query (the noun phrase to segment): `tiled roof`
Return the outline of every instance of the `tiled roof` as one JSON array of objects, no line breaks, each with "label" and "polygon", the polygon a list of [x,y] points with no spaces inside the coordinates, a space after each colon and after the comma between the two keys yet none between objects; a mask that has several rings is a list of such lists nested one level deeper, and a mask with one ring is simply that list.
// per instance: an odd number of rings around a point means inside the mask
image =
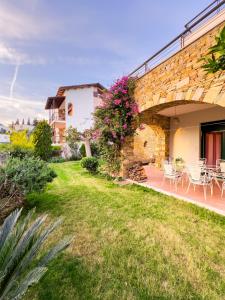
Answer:
[{"label": "tiled roof", "polygon": [[56,96],[63,96],[63,95],[65,91],[65,90],[74,89],[79,89],[83,88],[96,87],[102,90],[106,89],[105,88],[104,86],[99,83],[91,83],[89,84],[83,84],[77,85],[65,86],[59,87],[58,91],[57,92]]}]

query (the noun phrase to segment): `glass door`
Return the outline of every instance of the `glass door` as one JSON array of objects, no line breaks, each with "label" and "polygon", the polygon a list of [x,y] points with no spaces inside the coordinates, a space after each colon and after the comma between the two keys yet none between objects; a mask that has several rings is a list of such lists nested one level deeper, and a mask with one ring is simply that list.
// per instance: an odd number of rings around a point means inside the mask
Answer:
[{"label": "glass door", "polygon": [[216,161],[217,159],[221,159],[222,140],[222,133],[218,132],[208,132],[210,133],[206,133],[206,149],[205,153],[207,161],[207,164],[212,166],[216,165]]}]

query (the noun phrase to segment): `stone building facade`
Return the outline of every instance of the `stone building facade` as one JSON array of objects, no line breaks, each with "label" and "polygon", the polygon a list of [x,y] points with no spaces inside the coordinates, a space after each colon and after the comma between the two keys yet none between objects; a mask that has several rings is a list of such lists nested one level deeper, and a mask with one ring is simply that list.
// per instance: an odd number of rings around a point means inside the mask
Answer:
[{"label": "stone building facade", "polygon": [[136,80],[135,99],[139,106],[140,114],[140,122],[144,124],[144,128],[141,132],[138,128],[136,134],[132,137],[127,138],[122,150],[123,159],[122,170],[123,175],[126,176],[127,166],[134,161],[155,158],[155,164],[159,167],[163,159],[169,155],[169,144],[170,135],[171,117],[161,115],[158,113],[164,109],[181,105],[192,104],[201,104],[206,103],[225,108],[225,72],[220,72],[213,74],[208,74],[201,68],[202,62],[200,59],[207,54],[209,47],[215,43],[215,37],[225,25],[224,21],[187,46],[178,51],[178,52]]}]

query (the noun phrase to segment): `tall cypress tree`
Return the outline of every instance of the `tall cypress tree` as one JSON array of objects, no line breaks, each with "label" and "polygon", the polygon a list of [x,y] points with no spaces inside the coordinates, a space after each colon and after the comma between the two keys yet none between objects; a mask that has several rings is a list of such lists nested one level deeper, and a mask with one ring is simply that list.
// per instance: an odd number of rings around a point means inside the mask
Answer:
[{"label": "tall cypress tree", "polygon": [[40,157],[40,158],[44,160],[48,160],[51,154],[52,148],[51,150],[52,138],[52,130],[47,121],[42,121],[38,122],[37,126],[35,127],[33,135],[34,143],[35,147],[34,148],[35,155]]}]

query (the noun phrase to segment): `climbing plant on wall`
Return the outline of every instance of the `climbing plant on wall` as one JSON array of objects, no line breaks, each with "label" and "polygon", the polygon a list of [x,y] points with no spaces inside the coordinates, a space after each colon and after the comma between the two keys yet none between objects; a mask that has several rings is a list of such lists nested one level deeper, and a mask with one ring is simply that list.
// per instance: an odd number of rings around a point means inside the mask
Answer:
[{"label": "climbing plant on wall", "polygon": [[207,73],[215,73],[222,70],[225,70],[225,25],[217,37],[215,38],[216,44],[209,48],[209,50],[208,54],[204,57],[201,59],[205,62],[202,66],[203,70],[204,68]]},{"label": "climbing plant on wall", "polygon": [[95,125],[94,138],[98,139],[102,155],[110,172],[115,174],[119,172],[121,157],[121,149],[126,137],[132,135],[134,132],[134,122],[138,114],[138,107],[134,99],[134,95],[135,79],[124,76],[116,81],[109,90],[105,91],[102,96],[102,105],[97,108],[95,114]]}]

